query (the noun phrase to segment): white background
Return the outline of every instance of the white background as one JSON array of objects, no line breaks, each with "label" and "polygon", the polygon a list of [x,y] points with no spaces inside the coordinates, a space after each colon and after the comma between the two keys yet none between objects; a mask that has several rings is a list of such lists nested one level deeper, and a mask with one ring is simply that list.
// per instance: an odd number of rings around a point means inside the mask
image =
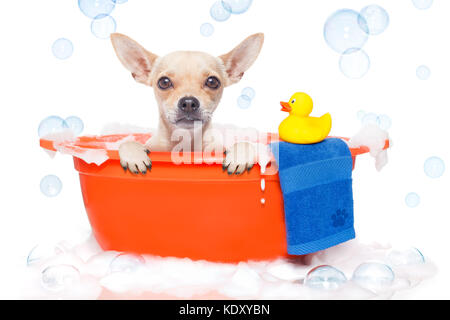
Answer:
[{"label": "white background", "polygon": [[[340,8],[360,9],[373,2],[362,0],[321,0],[271,1],[255,0],[248,12],[222,23],[212,21],[208,10],[215,0],[129,0],[126,4],[118,5],[112,14],[118,23],[117,31],[129,35],[151,51],[160,54],[182,49],[206,51],[218,55],[227,52],[251,33],[265,32],[266,40],[261,56],[240,84],[226,90],[224,98],[216,114],[216,121],[275,132],[279,123],[286,115],[280,112],[279,101],[288,99],[294,91],[305,91],[311,95],[315,104],[314,115],[330,112],[333,118],[333,135],[351,136],[361,127],[355,113],[361,109],[391,116],[393,124],[390,134],[395,144],[389,154],[390,164],[380,173],[376,172],[372,158],[366,156],[358,158],[354,178],[355,218],[358,237],[363,240],[416,246],[439,267],[439,274],[409,294],[405,298],[448,298],[450,260],[447,246],[450,242],[449,171],[440,179],[433,180],[425,176],[422,165],[429,156],[439,156],[450,165],[448,133],[450,98],[448,87],[450,71],[450,49],[448,45],[450,1],[437,0],[429,10],[422,11],[415,8],[410,0],[376,0],[390,13],[391,22],[384,34],[370,38],[365,48],[373,63],[368,74],[362,80],[349,80],[338,69],[339,56],[326,45],[323,36],[323,26],[328,16]],[[46,239],[61,240],[76,236],[89,227],[84,209],[77,175],[70,157],[59,155],[51,160],[38,146],[37,126],[42,119],[53,114],[65,117],[75,114],[84,120],[86,134],[97,134],[106,123],[119,122],[154,128],[157,122],[157,110],[151,89],[135,83],[116,58],[109,41],[95,38],[90,32],[90,20],[80,12],[76,0],[6,1],[0,10],[0,28],[2,34],[0,48],[0,103],[1,109],[0,206],[0,297],[15,298],[19,266],[24,266],[30,248]],[[46,174],[58,174],[64,185],[62,192],[57,198],[48,198],[39,192],[39,180]],[[64,61],[57,60],[51,53],[52,42],[61,36],[72,40],[75,49],[72,57]],[[240,110],[235,100],[246,85],[256,89],[256,97],[250,109]],[[416,192],[422,197],[419,208],[411,209],[405,205],[404,198],[408,192]],[[423,64],[428,65],[432,73],[430,80],[422,81],[415,76],[416,67]],[[213,23],[216,30],[211,38],[200,36],[199,28],[204,21]]]}]

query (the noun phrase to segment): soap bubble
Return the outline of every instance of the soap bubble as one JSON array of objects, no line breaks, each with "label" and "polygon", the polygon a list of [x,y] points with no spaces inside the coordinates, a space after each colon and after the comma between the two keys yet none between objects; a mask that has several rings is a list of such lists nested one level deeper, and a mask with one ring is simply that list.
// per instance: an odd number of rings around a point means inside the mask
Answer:
[{"label": "soap bubble", "polygon": [[213,4],[210,10],[210,14],[213,19],[219,22],[221,22],[225,21],[229,19],[231,15],[231,12],[225,8],[224,7],[222,1],[219,0]]},{"label": "soap bubble", "polygon": [[360,49],[364,46],[368,39],[368,28],[364,18],[356,11],[348,9],[343,9],[337,11],[327,19],[324,28],[324,37],[328,45],[334,50],[341,54],[350,49]]},{"label": "soap bubble", "polygon": [[421,65],[416,69],[416,73],[417,77],[421,80],[427,80],[429,79],[431,75],[431,71],[430,70],[427,66],[423,65]]},{"label": "soap bubble", "polygon": [[363,125],[374,124],[378,124],[378,116],[374,113],[367,113],[362,117],[361,122]]},{"label": "soap bubble", "polygon": [[83,121],[79,118],[75,116],[71,116],[67,118],[66,117],[65,121],[69,129],[71,129],[74,134],[75,135],[79,135],[83,131],[84,127]]},{"label": "soap bubble", "polygon": [[[361,24],[362,29],[366,31],[371,35],[376,35],[380,34],[388,27],[389,23],[389,16],[385,9],[377,5],[369,5],[362,9],[360,13],[360,18],[363,17],[362,21],[358,20]],[[367,25],[367,30],[366,28]]]},{"label": "soap bubble", "polygon": [[435,179],[440,177],[444,174],[445,170],[445,164],[443,160],[438,157],[430,157],[425,161],[424,168],[425,174],[429,177]]},{"label": "soap bubble", "polygon": [[53,175],[47,175],[41,179],[40,185],[40,189],[42,193],[48,197],[54,197],[56,196],[61,192],[62,188],[62,183],[60,179],[57,176]]},{"label": "soap bubble", "polygon": [[359,110],[357,113],[357,119],[361,121],[362,121],[363,118],[366,114],[367,113],[363,110]]},{"label": "soap bubble", "polygon": [[200,30],[201,35],[205,36],[206,37],[210,37],[214,32],[214,26],[212,24],[208,23],[205,23],[201,25]]},{"label": "soap bubble", "polygon": [[408,207],[413,208],[417,207],[420,203],[420,196],[416,193],[413,192],[408,194],[407,195],[405,198],[405,202]]},{"label": "soap bubble", "polygon": [[234,14],[241,14],[247,11],[251,5],[253,0],[221,0],[223,7],[227,10]]},{"label": "soap bubble", "polygon": [[115,3],[110,0],[78,0],[78,5],[82,13],[88,17],[92,19],[102,17],[108,16],[112,12],[115,7]]},{"label": "soap bubble", "polygon": [[67,59],[72,56],[74,50],[73,45],[71,41],[65,38],[59,38],[53,43],[52,48],[53,55],[57,58],[63,60]]},{"label": "soap bubble", "polygon": [[368,263],[364,263],[357,267],[352,276],[352,280],[360,286],[375,292],[386,288],[393,284],[395,278],[395,274],[389,266],[381,263],[373,262]]},{"label": "soap bubble", "polygon": [[433,0],[412,0],[412,1],[414,5],[417,9],[423,10],[427,9],[431,7],[433,3]]},{"label": "soap bubble", "polygon": [[304,284],[309,287],[315,289],[334,290],[339,288],[339,287],[347,282],[347,279],[343,272],[331,266],[326,265],[320,266],[315,268],[308,272]]},{"label": "soap bubble", "polygon": [[244,109],[248,109],[251,105],[251,101],[250,97],[249,97],[245,95],[242,95],[238,97],[237,103],[239,108]]},{"label": "soap bubble", "polygon": [[339,63],[341,72],[347,77],[351,79],[359,79],[363,77],[368,71],[370,67],[370,60],[367,54],[363,50],[349,49],[343,53],[340,59]]},{"label": "soap bubble", "polygon": [[110,263],[109,270],[111,273],[118,272],[133,273],[141,267],[145,265],[145,260],[141,255],[128,253],[121,253],[114,258]]},{"label": "soap bubble", "polygon": [[255,97],[256,93],[254,89],[250,87],[247,87],[242,90],[241,95],[246,96],[250,98],[252,101]]},{"label": "soap bubble", "polygon": [[64,131],[64,130],[68,129],[68,125],[65,121],[65,120],[60,117],[56,116],[50,116],[41,121],[41,122],[38,129],[38,133],[39,137],[44,137],[50,134],[52,134]]},{"label": "soap bubble", "polygon": [[33,264],[41,262],[46,259],[54,257],[56,255],[62,254],[65,251],[63,247],[59,245],[52,243],[43,243],[38,245],[37,245],[32,249],[28,255],[27,260],[27,266],[29,266]]},{"label": "soap bubble", "polygon": [[110,16],[105,16],[101,17],[101,16],[97,18],[92,20],[91,25],[91,31],[97,38],[104,39],[109,39],[110,35],[116,31],[117,24],[114,18]]},{"label": "soap bubble", "polygon": [[42,273],[41,283],[43,287],[47,290],[54,292],[59,292],[63,291],[68,290],[80,282],[80,274],[78,270],[74,266],[68,265],[57,265],[53,266],[50,266],[43,270]]},{"label": "soap bubble", "polygon": [[389,116],[385,115],[382,115],[378,116],[377,122],[381,129],[384,130],[389,130],[392,125],[392,121]]},{"label": "soap bubble", "polygon": [[414,265],[421,264],[425,263],[425,259],[422,253],[416,248],[407,248],[409,249],[401,250],[397,250],[395,249],[389,252],[388,257],[389,263],[394,266],[399,266]]}]

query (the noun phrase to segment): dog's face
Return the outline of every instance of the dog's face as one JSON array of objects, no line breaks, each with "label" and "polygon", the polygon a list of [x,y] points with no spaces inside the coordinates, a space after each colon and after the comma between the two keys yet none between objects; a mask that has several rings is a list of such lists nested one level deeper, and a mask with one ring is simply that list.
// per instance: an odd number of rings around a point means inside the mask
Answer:
[{"label": "dog's face", "polygon": [[112,34],[111,39],[117,55],[122,63],[132,74],[135,80],[146,85],[153,87],[160,112],[161,119],[173,130],[178,128],[183,129],[193,129],[196,123],[208,124],[221,99],[224,88],[239,81],[243,75],[256,59],[262,47],[264,39],[263,34],[256,34],[249,37],[229,53],[216,58],[206,53],[185,51],[176,52],[160,57],[146,50],[135,41],[121,34]]},{"label": "dog's face", "polygon": [[176,52],[157,59],[156,63],[150,77],[150,81],[151,85],[154,89],[155,95],[160,109],[160,113],[170,126],[177,128],[189,129],[194,127],[195,121],[205,124],[209,122],[222,96],[224,86],[226,83],[226,74],[224,68],[222,67],[219,59],[204,53],[198,52]]}]

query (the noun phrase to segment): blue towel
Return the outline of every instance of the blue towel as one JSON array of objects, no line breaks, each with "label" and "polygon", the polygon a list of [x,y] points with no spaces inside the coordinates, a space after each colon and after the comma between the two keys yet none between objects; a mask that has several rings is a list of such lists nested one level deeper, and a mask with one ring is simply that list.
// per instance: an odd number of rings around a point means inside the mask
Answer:
[{"label": "blue towel", "polygon": [[304,255],[325,249],[355,238],[353,211],[352,172],[353,162],[350,150],[345,142],[340,139],[330,138],[320,143],[309,145],[301,145],[284,142],[271,143],[271,149],[278,163],[280,182],[283,195],[287,235],[288,253],[292,255]]}]

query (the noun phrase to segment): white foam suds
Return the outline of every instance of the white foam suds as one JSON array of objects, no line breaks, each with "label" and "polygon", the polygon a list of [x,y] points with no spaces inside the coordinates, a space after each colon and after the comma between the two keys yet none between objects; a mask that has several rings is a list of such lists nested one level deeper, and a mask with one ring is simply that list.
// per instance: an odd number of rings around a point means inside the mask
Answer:
[{"label": "white foam suds", "polygon": [[54,141],[52,142],[56,143],[59,143],[67,141],[71,141],[75,140],[76,137],[71,129],[66,129],[61,131],[60,131],[43,136],[41,139]]},{"label": "white foam suds", "polygon": [[105,125],[101,131],[101,135],[105,135],[124,134],[128,134],[147,133],[152,133],[154,130],[150,128],[146,128],[127,124],[117,123],[112,123]]},{"label": "white foam suds", "polygon": [[367,124],[355,135],[351,138],[348,142],[349,147],[354,148],[358,148],[362,146],[365,146],[369,148],[371,156],[375,158],[375,165],[377,170],[379,171],[388,163],[387,150],[384,150],[386,140],[389,140],[391,146],[391,142],[389,138],[388,132],[381,129],[378,125],[374,124]]},{"label": "white foam suds", "polygon": [[79,149],[79,151],[73,148],[66,147],[62,144],[54,144],[55,149],[62,154],[68,154],[81,159],[89,164],[93,163],[99,166],[108,160],[109,158],[105,149]]},{"label": "white foam suds", "polygon": [[[309,270],[320,265],[331,265],[345,273],[346,277],[350,279],[355,268],[363,262],[375,260],[388,263],[388,254],[391,248],[378,245],[366,245],[354,240],[315,254],[294,258],[255,262],[242,262],[238,264],[226,264],[175,258],[164,258],[146,255],[141,259],[130,259],[125,263],[139,263],[133,268],[125,268],[116,272],[110,267],[113,260],[118,256],[119,252],[103,252],[91,236],[88,240],[76,245],[60,243],[58,247],[63,249],[52,254],[33,261],[22,274],[21,298],[30,299],[96,299],[104,297],[105,292],[113,293],[116,298],[122,298],[151,295],[156,298],[160,295],[188,299],[217,293],[225,298],[245,299],[380,299],[392,297],[398,291],[411,289],[425,279],[435,274],[435,266],[430,262],[399,266],[392,266],[396,279],[391,286],[380,292],[372,292],[360,287],[350,280],[341,288],[332,291],[312,289],[302,284]],[[42,272],[52,265],[56,271],[62,264],[61,272],[71,266],[79,271],[79,279],[65,286],[64,290],[55,291],[42,284]],[[64,279],[64,274],[60,274],[60,278]]]}]

